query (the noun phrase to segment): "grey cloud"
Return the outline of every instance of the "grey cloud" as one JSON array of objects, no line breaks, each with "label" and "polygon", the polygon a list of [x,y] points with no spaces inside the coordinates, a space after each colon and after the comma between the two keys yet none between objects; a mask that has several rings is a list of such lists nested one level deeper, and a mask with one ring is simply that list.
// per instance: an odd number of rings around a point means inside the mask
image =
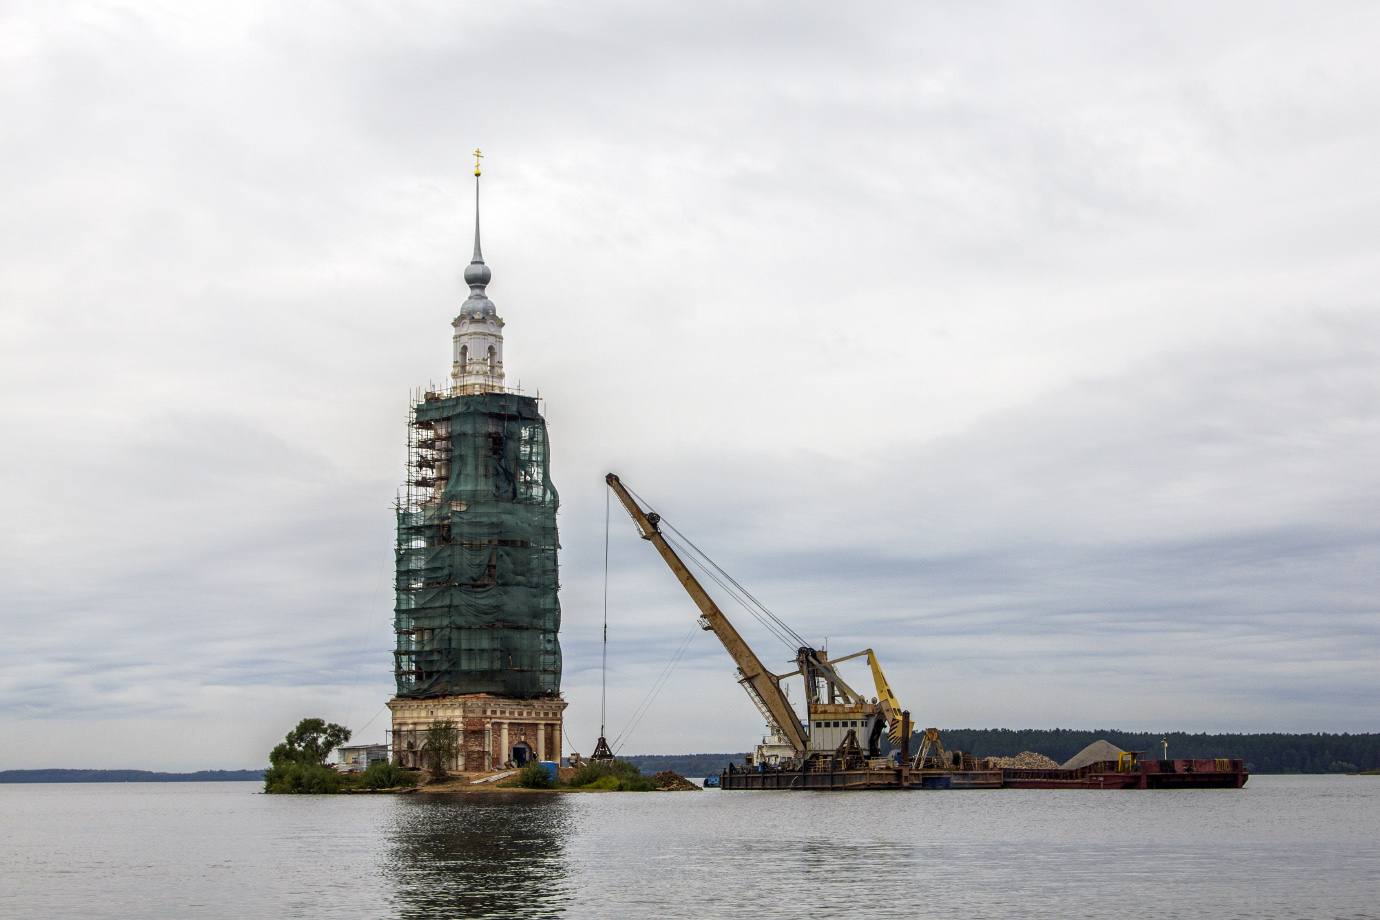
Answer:
[{"label": "grey cloud", "polygon": [[[771,463],[702,456],[700,470],[677,467],[662,512],[683,505],[694,532],[708,532],[746,579],[805,635],[885,648],[895,664],[894,684],[923,698],[925,672],[974,685],[973,697],[1004,697],[1012,720],[1034,719],[1008,681],[1024,671],[1046,676],[1045,703],[1074,692],[1078,679],[1098,681],[1100,696],[1133,711],[1142,697],[1163,700],[1156,724],[1198,724],[1217,715],[1199,699],[1173,700],[1178,688],[1196,687],[1223,706],[1273,706],[1274,718],[1301,730],[1312,717],[1337,728],[1362,728],[1377,701],[1377,576],[1380,571],[1380,479],[1371,460],[1380,448],[1380,329],[1370,315],[1319,314],[1267,340],[1167,357],[1114,378],[1090,380],[980,421],[961,435],[848,463],[777,457]],[[955,725],[978,718],[972,703],[959,700],[935,720]]]},{"label": "grey cloud", "polygon": [[[1365,4],[1171,4],[1137,10],[1084,4],[664,5],[247,4],[10,3],[0,15],[0,426],[0,723],[45,765],[81,757],[41,729],[78,724],[132,766],[228,766],[193,750],[146,759],[171,734],[254,764],[297,714],[366,720],[388,694],[390,504],[401,476],[407,391],[442,376],[471,217],[466,151],[486,149],[486,244],[515,378],[547,398],[562,510],[565,639],[572,736],[588,736],[597,702],[604,471],[616,469],[808,635],[891,648],[893,679],[940,722],[1368,729],[1374,701],[1377,340],[1374,9]],[[686,599],[615,512],[613,708],[632,708],[694,619]],[[701,635],[633,742],[639,750],[737,749],[759,729],[721,653]],[[1092,679],[1135,681],[1140,691],[1080,709]],[[978,674],[981,693],[951,691]]]}]

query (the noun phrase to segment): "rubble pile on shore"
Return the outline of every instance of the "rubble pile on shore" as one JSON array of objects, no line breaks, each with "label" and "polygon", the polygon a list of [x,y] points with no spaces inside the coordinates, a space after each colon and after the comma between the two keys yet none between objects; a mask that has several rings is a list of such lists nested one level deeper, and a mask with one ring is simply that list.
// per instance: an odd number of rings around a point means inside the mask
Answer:
[{"label": "rubble pile on shore", "polygon": [[656,784],[657,791],[700,791],[701,787],[673,771],[664,771],[654,775],[652,779]]}]

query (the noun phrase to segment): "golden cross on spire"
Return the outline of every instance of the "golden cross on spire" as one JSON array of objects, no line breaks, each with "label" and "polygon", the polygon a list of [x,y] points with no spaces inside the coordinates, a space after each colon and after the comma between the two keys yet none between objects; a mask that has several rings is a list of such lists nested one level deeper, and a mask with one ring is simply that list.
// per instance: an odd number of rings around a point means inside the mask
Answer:
[{"label": "golden cross on spire", "polygon": [[480,165],[480,160],[483,156],[483,155],[478,148],[474,151],[473,155],[476,159],[474,175],[478,178],[481,174]]}]

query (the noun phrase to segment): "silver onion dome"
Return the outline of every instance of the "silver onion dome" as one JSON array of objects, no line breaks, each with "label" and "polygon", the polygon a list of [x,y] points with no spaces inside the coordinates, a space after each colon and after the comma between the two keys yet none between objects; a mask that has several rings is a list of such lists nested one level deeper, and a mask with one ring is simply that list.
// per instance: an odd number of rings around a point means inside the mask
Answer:
[{"label": "silver onion dome", "polygon": [[474,249],[471,263],[465,268],[463,276],[470,289],[470,294],[463,307],[464,311],[472,316],[479,314],[490,316],[496,314],[496,308],[486,294],[486,287],[492,276],[491,269],[483,262],[480,235],[479,194],[479,181],[476,177],[476,203]]}]

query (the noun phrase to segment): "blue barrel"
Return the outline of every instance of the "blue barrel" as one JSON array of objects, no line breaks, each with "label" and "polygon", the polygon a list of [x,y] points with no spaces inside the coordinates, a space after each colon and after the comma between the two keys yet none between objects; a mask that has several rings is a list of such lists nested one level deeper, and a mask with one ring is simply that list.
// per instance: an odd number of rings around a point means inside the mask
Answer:
[{"label": "blue barrel", "polygon": [[552,783],[556,783],[558,774],[557,763],[550,761],[540,761],[539,765],[546,776]]}]

